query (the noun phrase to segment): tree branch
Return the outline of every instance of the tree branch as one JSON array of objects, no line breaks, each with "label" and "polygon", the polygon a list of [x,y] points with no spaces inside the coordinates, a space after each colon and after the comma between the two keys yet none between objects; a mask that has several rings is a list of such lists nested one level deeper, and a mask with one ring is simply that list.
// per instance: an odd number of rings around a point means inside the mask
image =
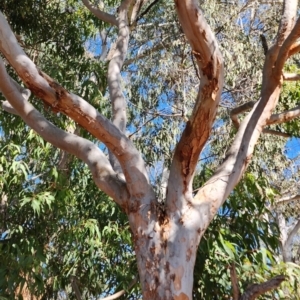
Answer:
[{"label": "tree branch", "polygon": [[137,17],[136,21],[138,21],[150,11],[152,7],[156,5],[160,0],[154,0],[141,14]]},{"label": "tree branch", "polygon": [[300,41],[298,41],[294,43],[290,48],[288,53],[288,57],[290,57],[295,54],[297,54],[300,50]]},{"label": "tree branch", "polygon": [[212,125],[216,115],[217,108],[219,104],[221,92],[223,85],[223,59],[216,40],[200,9],[197,0],[175,0],[176,8],[182,28],[190,44],[199,68],[199,73],[201,78],[199,90],[195,105],[190,119],[187,123],[179,142],[176,147],[170,172],[167,203],[170,199],[170,206],[176,199],[180,199],[183,191],[187,198],[192,198],[192,182],[199,155],[210,135]]},{"label": "tree branch", "polygon": [[240,300],[253,300],[265,293],[279,287],[280,284],[286,279],[285,276],[281,275],[279,275],[263,283],[259,284],[254,284],[248,287],[241,297],[240,296]]},{"label": "tree branch", "polygon": [[283,80],[286,81],[296,81],[300,80],[300,74],[290,74],[284,73],[283,76]]},{"label": "tree branch", "polygon": [[285,138],[288,138],[293,137],[291,135],[286,133],[270,129],[265,128],[261,131],[264,133],[278,136]]},{"label": "tree branch", "polygon": [[104,298],[100,299],[103,300],[113,300],[118,298],[125,294],[129,290],[137,283],[138,279],[138,274],[131,282],[129,285],[127,290],[122,290],[110,296],[108,296]]},{"label": "tree branch", "polygon": [[150,48],[145,50],[141,53],[136,55],[136,57],[129,59],[125,60],[123,65],[126,66],[127,66],[139,59],[141,59],[148,56],[152,53],[158,51],[159,51],[165,48],[165,47],[164,43],[160,43]]},{"label": "tree branch", "polygon": [[[289,52],[298,38],[300,37],[300,18],[299,18],[296,23],[293,29],[285,40],[282,46],[279,51],[277,60],[275,66],[274,72],[274,76],[281,76],[284,65],[289,56]],[[293,13],[295,14],[297,10],[297,6],[296,4],[295,10]],[[295,1],[297,5],[297,0]]]},{"label": "tree branch", "polygon": [[131,195],[141,195],[140,190],[147,192],[152,190],[144,162],[139,152],[127,136],[108,120],[104,117],[90,104],[80,97],[69,92],[47,75],[36,68],[35,64],[29,59],[17,42],[17,41],[2,13],[0,13],[0,50],[23,81],[36,96],[52,107],[68,116],[105,144],[108,148],[118,159],[120,163],[126,179],[128,189]]},{"label": "tree branch", "polygon": [[135,26],[138,19],[138,15],[140,12],[143,6],[148,0],[137,0],[132,3],[133,7],[131,11],[129,16],[130,20],[130,25],[134,24],[135,22]]},{"label": "tree branch", "polygon": [[118,24],[116,17],[100,10],[99,8],[94,5],[91,4],[89,0],[82,0],[83,4],[99,19],[103,21],[111,24],[112,25],[117,26]]},{"label": "tree branch", "polygon": [[292,196],[289,196],[283,197],[275,202],[276,204],[289,203],[289,202],[296,201],[300,200],[300,195],[296,195]]},{"label": "tree branch", "polygon": [[288,262],[292,261],[292,243],[295,236],[298,232],[300,228],[300,220],[298,220],[296,224],[293,228],[289,233],[287,238],[283,246],[284,250],[283,253],[287,254],[288,252],[288,255],[284,255],[284,262]]},{"label": "tree branch", "polygon": [[75,276],[71,276],[71,284],[76,296],[77,300],[82,300],[81,294],[77,283],[77,278]]},{"label": "tree branch", "polygon": [[54,146],[70,153],[76,156],[87,164],[91,171],[95,182],[100,189],[101,189],[116,201],[120,206],[124,206],[124,202],[129,198],[125,182],[119,179],[111,167],[108,160],[99,148],[91,142],[78,136],[66,132],[58,128],[47,120],[24,98],[20,92],[21,87],[17,88],[16,84],[11,79],[7,73],[2,59],[0,59],[0,75],[1,79],[0,84],[0,90],[20,117],[43,138]]},{"label": "tree branch", "polygon": [[[281,76],[273,76],[274,54],[277,58],[276,51],[277,45],[273,45],[267,53],[263,73],[263,79],[260,97],[248,115],[244,119],[240,126],[233,142],[229,150],[223,163],[219,166],[214,174],[204,185],[198,192],[191,203],[201,209],[206,211],[201,217],[201,228],[206,229],[210,222],[217,212],[220,207],[240,180],[250,162],[257,141],[278,102],[281,90],[282,83]],[[281,32],[285,35],[286,29]]]},{"label": "tree branch", "polygon": [[236,272],[235,264],[233,262],[230,267],[230,274],[231,280],[233,291],[233,300],[239,300],[240,295],[240,291],[238,283],[238,280]]},{"label": "tree branch", "polygon": [[[270,48],[266,57],[265,64],[264,81],[271,76],[275,76],[279,78],[281,75],[282,68],[286,60],[286,57],[282,57],[279,55],[279,51],[282,51],[282,46],[291,32],[294,26],[296,18],[297,9],[298,1],[296,0],[285,0],[283,3],[283,11],[281,19],[276,38],[275,44]],[[279,60],[281,62],[279,67],[277,67],[277,71],[274,73],[274,67],[277,62],[276,60]]]},{"label": "tree branch", "polygon": [[252,101],[250,101],[237,107],[231,110],[230,115],[230,117],[233,123],[236,128],[239,128],[240,124],[239,120],[238,119],[238,115],[247,111],[253,108],[256,102]]},{"label": "tree branch", "polygon": [[[124,134],[126,130],[127,118],[126,111],[127,105],[126,100],[123,94],[121,84],[121,70],[125,59],[127,54],[129,38],[129,30],[128,25],[127,10],[132,0],[124,0],[119,8],[118,24],[117,24],[119,32],[114,51],[113,51],[111,60],[110,60],[108,68],[108,76],[107,74],[110,99],[112,104],[112,121],[115,126]],[[122,169],[119,162],[115,156],[111,151],[110,154],[110,161],[114,170],[119,174],[123,174]]]},{"label": "tree branch", "polygon": [[284,123],[292,120],[300,116],[300,105],[299,105],[294,108],[290,110],[277,114],[272,115],[267,121],[267,125],[278,124]]},{"label": "tree branch", "polygon": [[[284,123],[292,120],[300,116],[300,105],[288,111],[278,114],[271,115],[271,117],[267,120],[266,121],[266,125],[271,125]],[[233,123],[236,128],[239,128],[240,124],[238,117],[238,114],[240,114],[252,108],[255,104],[255,102],[251,101],[233,109],[230,113],[230,117]],[[280,136],[285,137],[290,137],[290,135],[288,134],[269,129],[263,129],[263,133],[266,133]]]},{"label": "tree branch", "polygon": [[3,110],[9,113],[16,115],[18,115],[17,111],[12,107],[10,103],[6,100],[7,101],[2,101],[1,105]]},{"label": "tree branch", "polygon": [[269,48],[267,42],[265,35],[261,34],[260,37],[262,44],[265,56],[267,53]]}]

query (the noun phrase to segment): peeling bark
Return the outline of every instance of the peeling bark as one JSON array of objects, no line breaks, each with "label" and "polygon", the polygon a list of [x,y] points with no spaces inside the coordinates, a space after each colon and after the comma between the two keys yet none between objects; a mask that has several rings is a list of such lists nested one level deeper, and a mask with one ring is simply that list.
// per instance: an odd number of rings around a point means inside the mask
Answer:
[{"label": "peeling bark", "polygon": [[119,180],[109,164],[107,159],[100,149],[93,143],[78,136],[66,132],[56,127],[42,116],[24,97],[20,91],[22,88],[17,85],[9,76],[6,71],[2,59],[0,59],[0,77],[1,75],[0,88],[1,91],[15,111],[25,122],[47,141],[55,146],[76,156],[87,164],[93,175],[95,183],[104,191],[118,202],[123,207],[128,196],[125,183]]},{"label": "peeling bark", "polygon": [[183,192],[188,202],[192,200],[192,182],[199,155],[208,140],[217,110],[223,85],[223,59],[216,40],[200,9],[197,1],[181,1],[177,0],[175,4],[180,22],[184,32],[191,46],[193,55],[195,56],[199,69],[201,80],[198,94],[192,115],[186,125],[175,151],[171,167],[168,186],[167,203],[169,209],[174,210],[179,206],[182,205],[179,200]]},{"label": "peeling bark", "polygon": [[[267,51],[260,97],[239,126],[237,134],[224,161],[215,173],[193,197],[192,190],[192,182],[200,153],[208,140],[217,111],[223,86],[223,60],[215,37],[205,20],[197,0],[175,0],[175,5],[182,28],[190,44],[199,69],[200,85],[194,109],[176,148],[171,166],[165,199],[156,199],[142,156],[125,134],[126,126],[126,103],[121,86],[121,71],[127,52],[129,36],[128,19],[128,11],[132,9],[130,16],[132,22],[136,20],[142,4],[147,1],[124,0],[119,8],[118,16],[112,16],[91,5],[88,0],[82,0],[89,10],[100,19],[117,27],[119,36],[111,53],[108,74],[108,82],[113,114],[112,122],[108,120],[82,98],[69,92],[53,79],[37,68],[20,47],[4,16],[0,12],[0,51],[14,69],[31,92],[55,110],[63,113],[71,118],[107,146],[112,155],[110,162],[97,146],[84,139],[61,130],[45,119],[22,95],[22,90],[12,82],[6,71],[2,59],[0,63],[0,88],[9,103],[3,103],[8,111],[16,113],[45,139],[57,147],[75,155],[86,163],[92,172],[95,183],[117,203],[123,207],[128,216],[134,244],[143,296],[144,300],[153,299],[173,300],[178,299],[192,299],[193,271],[198,245],[207,227],[246,170],[258,139],[265,126],[273,122],[280,122],[298,114],[298,107],[291,111],[272,116],[272,112],[278,101],[283,80],[282,69],[287,58],[298,49],[296,40],[300,35],[300,21],[295,22],[297,1],[285,0],[283,16],[274,45]],[[279,277],[266,283],[249,287],[240,299],[253,299],[262,292],[278,286],[285,278]],[[235,289],[235,298],[239,296],[236,275],[233,274]]]}]

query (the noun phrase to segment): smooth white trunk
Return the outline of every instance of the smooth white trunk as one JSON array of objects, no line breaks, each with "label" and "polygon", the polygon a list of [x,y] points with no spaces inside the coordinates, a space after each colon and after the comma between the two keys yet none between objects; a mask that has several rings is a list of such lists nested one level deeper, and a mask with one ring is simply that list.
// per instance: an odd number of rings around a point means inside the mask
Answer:
[{"label": "smooth white trunk", "polygon": [[[165,213],[163,207],[157,201],[157,205],[145,206],[141,205],[138,211],[133,210],[129,214],[129,219],[133,237],[143,295],[143,300],[152,299],[162,299],[166,300],[170,299],[192,299],[193,279],[193,273],[197,250],[201,237],[204,233],[204,229],[200,227],[202,215],[201,212],[190,205],[184,206],[172,213]],[[182,203],[187,202],[183,198]]]}]

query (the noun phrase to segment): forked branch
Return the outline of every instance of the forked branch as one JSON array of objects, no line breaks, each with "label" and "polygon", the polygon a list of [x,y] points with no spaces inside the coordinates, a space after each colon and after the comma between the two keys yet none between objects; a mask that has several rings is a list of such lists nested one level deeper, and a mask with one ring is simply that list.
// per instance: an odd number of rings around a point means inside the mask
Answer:
[{"label": "forked branch", "polygon": [[[279,51],[277,60],[275,66],[274,72],[274,76],[281,76],[284,65],[289,56],[290,49],[292,48],[294,44],[300,36],[300,18],[299,18],[296,23],[294,27],[288,36],[285,40],[282,46]],[[295,11],[296,13],[296,8]]]},{"label": "forked branch", "polygon": [[[270,118],[266,120],[266,125],[272,125],[285,123],[290,121],[300,116],[300,105],[299,105],[294,108],[284,112],[277,114],[271,115],[271,117]],[[244,104],[233,109],[230,113],[230,117],[233,123],[236,128],[239,128],[240,124],[240,122],[238,118],[238,114],[241,114],[249,110],[254,107],[255,103],[255,102],[251,101]],[[277,135],[285,137],[290,137],[290,135],[275,131],[276,130],[264,129],[263,128],[263,132],[275,135]]]},{"label": "forked branch", "polygon": [[259,284],[255,284],[251,285],[246,289],[242,295],[241,295],[238,283],[238,280],[236,272],[235,266],[233,263],[230,267],[230,274],[233,290],[233,300],[253,300],[266,293],[267,292],[272,290],[278,288],[281,283],[286,279],[285,276],[281,275],[275,277],[263,283]]},{"label": "forked branch", "polygon": [[279,275],[263,283],[259,284],[254,284],[248,287],[243,294],[239,299],[240,300],[253,300],[266,293],[267,292],[279,287],[279,285],[286,279],[284,275]]},{"label": "forked branch", "polygon": [[[265,70],[267,66],[268,72],[264,76],[271,76],[273,72],[272,68],[273,68],[278,58],[281,62],[275,73],[273,73],[280,77],[282,68],[287,58],[286,56],[281,57],[282,53],[280,56],[278,51],[281,51],[283,43],[284,43],[294,27],[295,22],[296,18],[298,1],[296,0],[285,0],[283,3],[283,11],[275,42],[273,46],[269,49],[268,54],[267,58],[266,56]],[[291,48],[290,44],[287,50]]]},{"label": "forked branch", "polygon": [[22,95],[19,89],[7,73],[2,58],[0,61],[0,75],[1,79],[0,84],[0,90],[20,117],[43,138],[54,146],[70,153],[74,155],[86,163],[92,173],[95,182],[100,189],[101,189],[114,199],[119,205],[123,206],[125,202],[129,197],[125,182],[117,177],[105,155],[102,152],[96,145],[89,141],[76,135],[68,133],[58,128],[50,122],[33,107]]},{"label": "forked branch", "polygon": [[[103,116],[91,105],[79,96],[71,93],[65,89],[46,74],[39,70],[35,65],[27,56],[19,45],[6,20],[2,13],[0,13],[0,50],[24,82],[34,94],[56,110],[61,112],[68,116],[105,144],[109,149],[118,159],[124,172],[126,179],[128,188],[131,194],[139,193],[141,187],[145,187],[145,192],[149,187],[149,180],[145,165],[140,153],[129,139],[119,129]],[[135,185],[136,181],[139,181],[139,186]]]},{"label": "forked branch", "polygon": [[282,68],[280,70],[280,74],[274,73],[274,65],[277,58],[278,52],[284,53],[281,48],[289,47],[295,42],[294,38],[297,32],[298,24],[293,28],[295,13],[296,15],[297,1],[292,1],[286,0],[284,7],[284,12],[278,34],[275,44],[271,47],[266,56],[266,60],[263,71],[263,79],[260,98],[251,111],[244,119],[240,126],[233,142],[228,152],[224,161],[218,168],[215,173],[198,192],[193,201],[194,205],[200,207],[205,206],[209,216],[205,215],[203,218],[206,228],[230,193],[240,180],[250,162],[256,144],[259,137],[271,116],[272,112],[277,104],[281,90],[282,80],[281,72]]},{"label": "forked branch", "polygon": [[89,0],[82,0],[83,3],[89,10],[91,12],[99,19],[103,21],[111,24],[112,25],[117,26],[118,24],[117,20],[115,16],[107,13],[101,10],[97,7],[91,3],[90,2]]},{"label": "forked branch", "polygon": [[[192,192],[191,184],[200,153],[208,140],[219,103],[221,92],[223,85],[223,59],[216,40],[199,7],[199,2],[196,0],[175,0],[175,3],[179,19],[183,30],[191,46],[193,55],[195,56],[199,69],[199,73],[201,78],[199,90],[195,105],[191,116],[176,148],[170,172],[169,187],[169,191],[168,195],[169,199],[180,199],[172,193],[176,191],[180,193],[184,191],[191,196]],[[177,176],[179,172],[182,176]]]}]

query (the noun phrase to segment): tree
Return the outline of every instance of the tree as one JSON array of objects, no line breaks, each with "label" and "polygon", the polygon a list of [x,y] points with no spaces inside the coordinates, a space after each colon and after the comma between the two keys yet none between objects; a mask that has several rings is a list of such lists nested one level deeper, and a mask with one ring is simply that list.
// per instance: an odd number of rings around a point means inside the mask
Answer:
[{"label": "tree", "polygon": [[[170,160],[166,190],[153,187],[145,162],[147,155],[143,156],[126,133],[127,119],[126,109],[127,105],[122,89],[121,78],[121,71],[128,49],[130,33],[149,11],[156,1],[147,6],[147,1],[122,1],[115,14],[105,12],[86,0],[81,1],[98,19],[110,24],[119,36],[108,54],[107,82],[112,111],[111,121],[104,117],[95,107],[81,97],[67,90],[51,77],[38,68],[21,47],[10,28],[3,14],[0,15],[0,50],[7,62],[1,61],[1,77],[0,88],[7,101],[5,109],[20,116],[26,124],[52,145],[74,155],[86,163],[92,174],[95,184],[122,208],[128,216],[138,267],[141,286],[144,299],[192,299],[193,271],[198,245],[204,233],[221,206],[241,179],[249,164],[256,144],[260,135],[266,126],[291,120],[299,116],[299,108],[271,115],[279,100],[283,80],[298,80],[298,75],[283,73],[285,61],[299,51],[300,20],[296,21],[297,1],[285,1],[278,32],[271,47],[264,46],[266,53],[260,90],[259,99],[241,123],[235,118],[238,129],[226,156],[208,180],[194,194],[192,186],[200,154],[210,137],[220,100],[224,79],[224,63],[217,41],[196,1],[175,1],[175,5],[181,27],[190,46],[200,80],[199,88],[191,115],[187,116],[183,106],[179,107],[180,101],[174,102],[179,108],[180,116],[187,122]],[[34,108],[28,100],[30,94],[28,89],[54,111],[62,113],[69,117],[100,141],[109,149],[109,160],[99,146],[91,142],[88,137],[76,135],[60,129]],[[284,278],[278,277],[260,286],[255,285],[246,290],[240,299],[249,299],[279,285]],[[22,87],[10,77],[7,71],[9,65],[14,69],[27,88]],[[232,113],[233,118],[237,113],[246,111],[244,105]],[[169,81],[179,85],[178,79],[175,75]],[[66,9],[62,2],[58,9]],[[101,46],[104,54],[106,43]],[[151,93],[146,90],[139,93]],[[115,10],[110,5],[110,12]]]}]

